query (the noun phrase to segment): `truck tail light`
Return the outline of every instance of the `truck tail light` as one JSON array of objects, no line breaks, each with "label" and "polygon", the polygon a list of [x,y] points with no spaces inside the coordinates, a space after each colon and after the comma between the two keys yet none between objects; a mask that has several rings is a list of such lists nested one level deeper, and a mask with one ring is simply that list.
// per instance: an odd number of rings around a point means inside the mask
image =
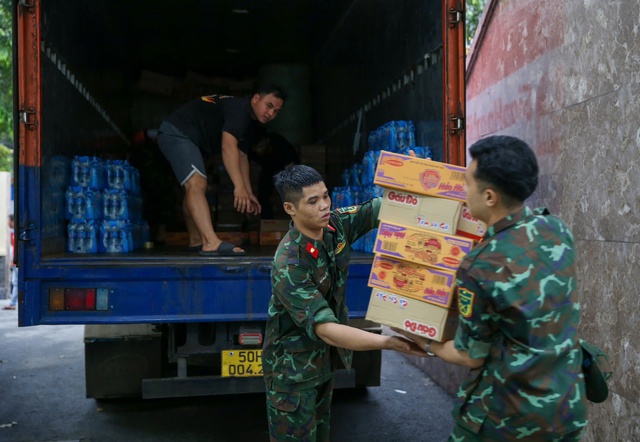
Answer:
[{"label": "truck tail light", "polygon": [[257,345],[261,345],[263,341],[263,337],[261,333],[244,332],[239,334],[239,341],[240,345],[253,346]]},{"label": "truck tail light", "polygon": [[95,289],[65,289],[65,310],[95,310]]},{"label": "truck tail light", "polygon": [[49,288],[49,310],[56,311],[79,311],[106,310],[108,303],[108,289],[82,288]]}]

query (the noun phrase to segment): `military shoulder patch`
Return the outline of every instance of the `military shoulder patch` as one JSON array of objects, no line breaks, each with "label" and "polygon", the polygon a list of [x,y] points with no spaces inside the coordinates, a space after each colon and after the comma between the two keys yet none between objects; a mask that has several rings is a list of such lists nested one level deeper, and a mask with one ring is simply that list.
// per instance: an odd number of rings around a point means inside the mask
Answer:
[{"label": "military shoulder patch", "polygon": [[471,292],[464,288],[458,287],[458,305],[460,314],[464,317],[467,318],[471,317],[473,310],[473,304],[475,293]]},{"label": "military shoulder patch", "polygon": [[307,253],[308,251],[314,259],[317,259],[319,254],[319,250],[310,243],[307,243],[306,249]]},{"label": "military shoulder patch", "polygon": [[343,214],[357,213],[358,209],[358,207],[356,206],[350,206],[348,207],[337,208],[336,210],[337,212]]},{"label": "military shoulder patch", "polygon": [[337,246],[334,253],[337,254],[338,254],[343,250],[346,245],[346,242],[344,241],[342,242],[340,242]]}]

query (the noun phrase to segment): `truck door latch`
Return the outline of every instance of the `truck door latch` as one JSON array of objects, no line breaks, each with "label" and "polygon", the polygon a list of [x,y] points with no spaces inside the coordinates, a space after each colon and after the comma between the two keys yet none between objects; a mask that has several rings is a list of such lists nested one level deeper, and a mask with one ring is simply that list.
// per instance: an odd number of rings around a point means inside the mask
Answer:
[{"label": "truck door latch", "polygon": [[20,120],[25,126],[29,130],[35,130],[35,107],[22,107],[19,111]]},{"label": "truck door latch", "polygon": [[465,127],[465,123],[464,118],[462,118],[451,113],[450,118],[450,122],[449,131],[450,135],[454,135],[463,131]]},{"label": "truck door latch", "polygon": [[19,230],[19,235],[18,239],[21,241],[31,241],[31,231],[36,229],[35,224],[33,223],[28,223],[30,224],[26,227],[21,227]]},{"label": "truck door latch", "polygon": [[459,3],[457,8],[453,8],[453,7],[449,9],[449,18],[448,22],[449,28],[454,28],[463,21],[464,11]]}]

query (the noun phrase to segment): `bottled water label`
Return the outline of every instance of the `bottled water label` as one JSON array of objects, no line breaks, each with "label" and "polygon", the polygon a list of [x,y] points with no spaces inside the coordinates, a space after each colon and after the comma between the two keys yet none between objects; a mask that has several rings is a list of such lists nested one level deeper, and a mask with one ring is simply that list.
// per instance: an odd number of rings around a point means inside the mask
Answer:
[{"label": "bottled water label", "polygon": [[72,253],[97,253],[96,228],[95,220],[81,220],[77,221],[73,220],[68,224],[68,251]]},{"label": "bottled water label", "polygon": [[88,187],[94,189],[103,189],[105,177],[104,176],[104,164],[103,160],[97,157],[79,156],[75,156],[72,161],[71,185],[73,186]]},{"label": "bottled water label", "polygon": [[66,196],[66,218],[75,220],[92,219],[101,219],[102,201],[102,195],[100,191],[78,186],[72,186],[67,189]]},{"label": "bottled water label", "polygon": [[104,220],[101,225],[101,230],[100,235],[101,251],[108,253],[125,253],[130,252],[134,249],[133,242],[132,226],[130,221],[126,220]]}]

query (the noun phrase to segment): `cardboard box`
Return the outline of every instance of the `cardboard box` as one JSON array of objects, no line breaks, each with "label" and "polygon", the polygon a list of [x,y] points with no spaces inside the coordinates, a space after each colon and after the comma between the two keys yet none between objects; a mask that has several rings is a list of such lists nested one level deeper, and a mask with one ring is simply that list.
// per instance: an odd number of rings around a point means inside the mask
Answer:
[{"label": "cardboard box", "polygon": [[467,237],[480,242],[486,232],[487,228],[485,223],[473,217],[469,208],[463,203],[456,232],[456,235]]},{"label": "cardboard box", "polygon": [[426,302],[445,308],[449,308],[454,297],[455,277],[455,272],[437,269],[409,262],[377,255],[374,259],[368,285],[372,287]]},{"label": "cardboard box", "polygon": [[261,220],[260,225],[260,233],[267,232],[286,232],[289,230],[291,219],[267,219],[265,220]]},{"label": "cardboard box", "polygon": [[278,245],[280,241],[289,230],[290,220],[261,220],[260,227],[260,245]]},{"label": "cardboard box", "polygon": [[442,198],[438,198],[394,189],[385,189],[379,219],[412,227],[422,228],[450,234],[456,234],[463,206],[461,202]]},{"label": "cardboard box", "polygon": [[449,270],[456,270],[462,259],[473,247],[474,241],[468,238],[415,228],[390,223],[382,220],[379,226],[373,252],[419,264]]},{"label": "cardboard box", "polygon": [[458,313],[456,309],[450,309],[436,306],[428,303],[394,294],[377,289],[373,289],[365,319],[381,324],[405,330],[417,335],[442,342],[454,339],[458,324]]},{"label": "cardboard box", "polygon": [[285,236],[286,232],[266,232],[264,233],[260,233],[260,242],[259,240],[260,245],[278,245],[284,236]]},{"label": "cardboard box", "polygon": [[383,187],[451,199],[462,202],[466,201],[466,192],[465,167],[457,166],[425,159],[408,156],[385,151],[381,151],[375,176],[374,183]]},{"label": "cardboard box", "polygon": [[185,232],[165,232],[164,237],[164,244],[171,246],[183,246],[181,245],[187,246],[189,242],[189,237],[188,232],[184,231]]},{"label": "cardboard box", "polygon": [[[224,230],[229,231],[242,229],[242,225],[245,221],[247,217],[247,214],[242,213],[232,208],[219,208],[212,217],[215,221],[215,227],[216,232]],[[233,225],[237,227],[228,227],[228,225]],[[236,226],[240,226],[239,228]]]},{"label": "cardboard box", "polygon": [[248,232],[244,232],[238,231],[217,231],[216,234],[220,240],[228,242],[235,245],[239,245],[248,244],[248,238],[249,240]]}]

